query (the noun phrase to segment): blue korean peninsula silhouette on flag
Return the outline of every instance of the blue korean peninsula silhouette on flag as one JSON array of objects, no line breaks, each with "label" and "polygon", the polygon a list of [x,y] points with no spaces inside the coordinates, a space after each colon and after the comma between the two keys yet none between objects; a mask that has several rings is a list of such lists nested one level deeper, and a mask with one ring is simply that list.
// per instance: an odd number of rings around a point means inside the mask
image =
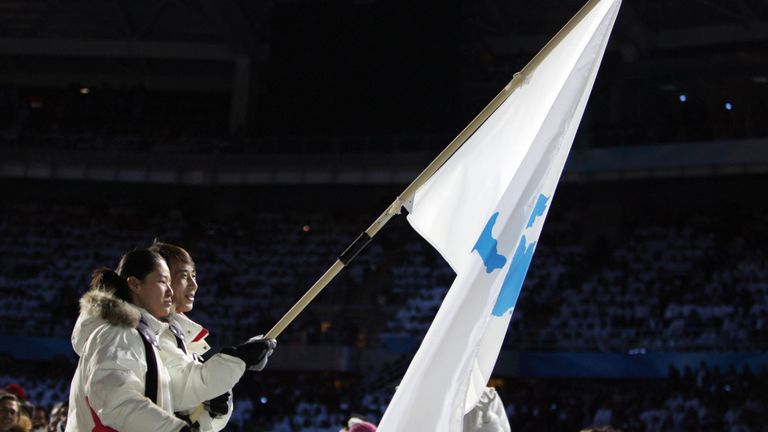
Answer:
[{"label": "blue korean peninsula silhouette on flag", "polygon": [[[526,236],[523,234],[514,253],[512,260],[502,284],[501,290],[492,312],[494,316],[501,316],[506,312],[511,310],[517,302],[524,280],[531,262],[537,241],[532,241],[529,245],[526,241]],[[503,268],[507,260],[505,256],[498,253],[497,240],[492,237],[492,230],[497,220],[499,212],[493,214],[483,230],[473,250],[478,252],[486,268],[486,272],[490,273],[497,269]],[[546,196],[540,194],[526,227],[531,228],[538,217],[544,214],[548,200]]]}]

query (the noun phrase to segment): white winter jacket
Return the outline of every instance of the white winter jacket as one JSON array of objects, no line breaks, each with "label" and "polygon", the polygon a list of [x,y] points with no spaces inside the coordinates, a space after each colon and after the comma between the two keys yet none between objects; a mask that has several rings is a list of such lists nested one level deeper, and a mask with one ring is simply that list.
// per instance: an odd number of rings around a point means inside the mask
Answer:
[{"label": "white winter jacket", "polygon": [[[181,348],[172,329],[168,328],[160,337],[160,353],[171,377],[172,398],[174,411],[179,412],[193,411],[204,402],[219,396],[231,390],[245,372],[246,365],[241,359],[225,354],[216,354],[203,363],[198,360],[210,348],[204,340],[208,333],[203,327],[182,314],[173,314],[170,321],[179,332],[186,352]],[[201,432],[217,432],[225,427],[232,413],[233,406],[230,398],[228,414],[212,419],[206,410],[198,420]]]},{"label": "white winter jacket", "polygon": [[92,432],[107,431],[130,432],[178,432],[187,424],[174,415],[171,399],[170,377],[162,360],[154,347],[158,370],[157,405],[145,396],[145,377],[147,370],[145,348],[141,336],[136,328],[140,318],[144,319],[152,333],[157,339],[169,326],[156,319],[144,310],[102,291],[88,291],[80,301],[80,313],[72,334],[72,342],[75,352],[81,357],[71,384],[66,432]]}]

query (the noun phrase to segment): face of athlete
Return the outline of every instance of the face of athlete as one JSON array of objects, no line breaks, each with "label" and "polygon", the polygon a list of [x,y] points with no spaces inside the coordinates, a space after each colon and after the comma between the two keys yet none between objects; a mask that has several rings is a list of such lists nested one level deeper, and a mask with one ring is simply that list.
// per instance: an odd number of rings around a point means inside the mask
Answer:
[{"label": "face of athlete", "polygon": [[196,280],[196,271],[193,263],[180,263],[174,261],[171,265],[172,286],[174,294],[173,299],[176,312],[181,313],[189,312],[193,309],[196,292],[198,288]]},{"label": "face of athlete", "polygon": [[145,309],[156,318],[164,318],[168,316],[173,309],[173,291],[171,285],[171,279],[170,272],[167,265],[164,260],[160,260],[157,264],[154,270],[142,279],[131,277],[128,278],[129,285],[133,294],[134,303],[139,306]]}]

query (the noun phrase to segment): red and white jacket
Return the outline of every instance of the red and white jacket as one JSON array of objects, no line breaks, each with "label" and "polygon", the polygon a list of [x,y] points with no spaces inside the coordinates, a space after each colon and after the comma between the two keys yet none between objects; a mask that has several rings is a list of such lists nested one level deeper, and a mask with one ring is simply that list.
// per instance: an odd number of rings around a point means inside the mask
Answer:
[{"label": "red and white jacket", "polygon": [[[198,360],[210,349],[205,339],[209,332],[184,314],[173,314],[169,320],[182,335],[176,335],[169,327],[160,337],[160,354],[169,372],[171,379],[172,399],[174,411],[192,413],[204,402],[230,391],[245,372],[245,363],[238,358],[224,354],[215,354],[204,363]],[[202,411],[202,415],[197,419],[201,432],[217,432],[225,427],[233,411],[232,399],[230,397],[228,414],[211,419],[207,411]],[[183,336],[184,349],[180,348],[177,336]]]}]

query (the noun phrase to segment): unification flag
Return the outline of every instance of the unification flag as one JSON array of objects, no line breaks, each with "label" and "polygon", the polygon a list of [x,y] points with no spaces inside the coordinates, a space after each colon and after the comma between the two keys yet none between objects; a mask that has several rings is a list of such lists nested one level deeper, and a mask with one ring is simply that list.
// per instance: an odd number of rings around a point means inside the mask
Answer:
[{"label": "unification flag", "polygon": [[475,406],[487,383],[494,366],[556,188],[592,87],[620,5],[620,0],[591,0],[521,73],[511,94],[438,171],[417,190],[409,207],[408,222],[439,251],[457,275],[379,425],[379,432],[425,431],[448,432],[461,431],[463,415]]}]

